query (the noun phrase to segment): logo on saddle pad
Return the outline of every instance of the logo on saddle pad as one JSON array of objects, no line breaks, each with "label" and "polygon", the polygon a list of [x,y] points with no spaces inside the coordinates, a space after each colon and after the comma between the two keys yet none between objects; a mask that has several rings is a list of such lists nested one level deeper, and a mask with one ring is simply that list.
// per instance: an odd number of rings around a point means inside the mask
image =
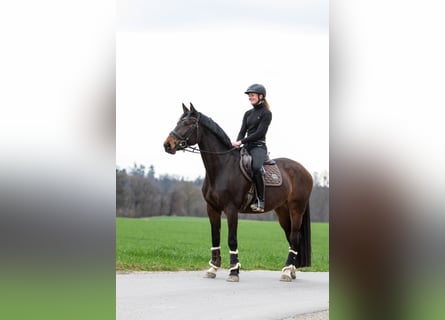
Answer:
[{"label": "logo on saddle pad", "polygon": [[[264,174],[264,178],[265,186],[281,186],[282,182],[282,178],[281,173],[275,161],[271,159],[267,156],[265,161],[264,161],[262,169]],[[241,151],[240,164],[240,168],[244,176],[250,181],[252,181],[252,157],[245,148],[242,148]]]}]

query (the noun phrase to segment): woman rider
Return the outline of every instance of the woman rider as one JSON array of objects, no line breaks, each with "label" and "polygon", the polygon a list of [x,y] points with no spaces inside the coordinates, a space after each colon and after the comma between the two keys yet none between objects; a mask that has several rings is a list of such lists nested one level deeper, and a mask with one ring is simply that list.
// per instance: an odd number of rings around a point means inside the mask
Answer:
[{"label": "woman rider", "polygon": [[266,100],[266,90],[264,86],[260,84],[253,84],[245,91],[252,106],[252,108],[245,112],[242,123],[241,129],[238,135],[236,142],[232,142],[232,146],[239,147],[243,144],[252,156],[252,176],[257,192],[257,200],[251,205],[251,209],[255,212],[264,212],[265,189],[264,178],[262,168],[265,159],[267,155],[266,136],[267,131],[272,119],[272,115],[269,104]]}]

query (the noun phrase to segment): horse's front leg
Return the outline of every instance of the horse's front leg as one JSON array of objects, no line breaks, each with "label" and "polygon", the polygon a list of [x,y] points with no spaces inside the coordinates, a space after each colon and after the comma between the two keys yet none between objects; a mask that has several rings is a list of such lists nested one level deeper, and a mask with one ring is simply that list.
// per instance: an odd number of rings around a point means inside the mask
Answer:
[{"label": "horse's front leg", "polygon": [[221,217],[221,211],[216,210],[207,203],[207,211],[211,226],[212,247],[211,250],[211,260],[209,261],[210,267],[207,271],[205,275],[206,278],[215,278],[217,270],[221,267],[220,242]]},{"label": "horse's front leg", "polygon": [[229,275],[226,281],[233,282],[239,282],[239,273],[241,265],[240,265],[238,257],[237,240],[238,215],[237,209],[233,207],[229,207],[224,210],[226,214],[227,218],[228,226],[228,244],[230,251],[230,264]]}]

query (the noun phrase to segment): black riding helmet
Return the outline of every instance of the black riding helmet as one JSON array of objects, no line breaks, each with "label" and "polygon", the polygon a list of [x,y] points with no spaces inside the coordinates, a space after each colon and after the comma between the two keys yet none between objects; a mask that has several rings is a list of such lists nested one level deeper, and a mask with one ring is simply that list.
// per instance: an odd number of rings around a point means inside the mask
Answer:
[{"label": "black riding helmet", "polygon": [[252,93],[262,94],[265,99],[266,95],[266,90],[264,86],[260,84],[251,84],[253,85],[249,86],[245,92],[245,94]]}]

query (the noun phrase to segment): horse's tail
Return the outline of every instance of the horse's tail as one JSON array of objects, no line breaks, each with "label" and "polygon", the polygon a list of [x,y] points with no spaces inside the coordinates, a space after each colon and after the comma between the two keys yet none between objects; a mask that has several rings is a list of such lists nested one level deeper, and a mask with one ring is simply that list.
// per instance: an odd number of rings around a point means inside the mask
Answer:
[{"label": "horse's tail", "polygon": [[311,266],[311,244],[310,211],[309,202],[306,207],[302,222],[300,229],[300,239],[298,252],[297,259],[296,263],[297,263],[296,267],[298,268]]}]

